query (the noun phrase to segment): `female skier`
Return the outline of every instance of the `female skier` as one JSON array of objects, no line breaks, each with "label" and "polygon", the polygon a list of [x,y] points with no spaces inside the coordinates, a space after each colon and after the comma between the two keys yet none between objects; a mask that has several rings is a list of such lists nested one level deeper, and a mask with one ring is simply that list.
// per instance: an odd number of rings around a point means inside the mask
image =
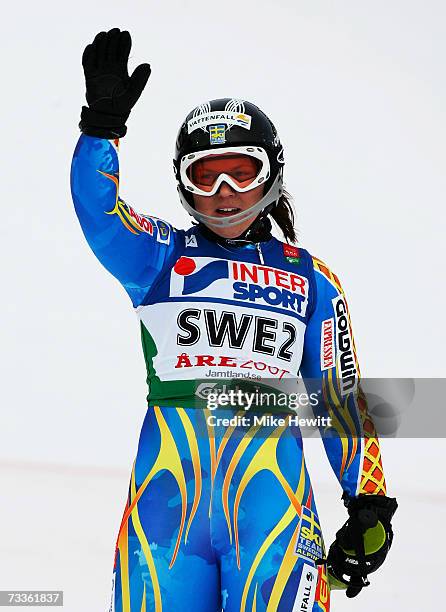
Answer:
[{"label": "female skier", "polygon": [[[139,317],[149,390],[148,404],[116,546],[111,610],[118,612],[167,611],[219,612],[328,610],[330,588],[344,588],[351,598],[369,584],[367,576],[383,563],[392,542],[391,521],[397,502],[387,496],[378,440],[358,383],[359,373],[346,299],[336,274],[296,243],[291,203],[283,189],[283,149],[273,124],[257,106],[240,99],[217,99],[201,105],[188,114],[177,136],[174,167],[181,202],[196,222],[185,232],[156,217],[139,214],[120,197],[119,186],[118,144],[126,132],[126,120],[148,81],[151,66],[141,63],[129,78],[127,67],[132,38],[128,32],[116,29],[99,33],[82,54],[88,106],[82,108],[80,127],[82,132],[73,157],[71,180],[73,201],[85,237],[101,263],[123,284]],[[342,489],[348,517],[326,556],[314,497],[304,460],[301,434],[289,410],[285,419],[264,421],[241,418],[250,411],[231,402],[228,407],[239,420],[218,418],[228,412],[211,411],[210,397],[226,390],[226,398],[243,384],[280,391],[301,372],[308,388],[321,391],[315,402],[315,414],[330,416],[330,424],[322,430],[325,449]],[[271,217],[283,233],[286,243],[271,236]]]}]

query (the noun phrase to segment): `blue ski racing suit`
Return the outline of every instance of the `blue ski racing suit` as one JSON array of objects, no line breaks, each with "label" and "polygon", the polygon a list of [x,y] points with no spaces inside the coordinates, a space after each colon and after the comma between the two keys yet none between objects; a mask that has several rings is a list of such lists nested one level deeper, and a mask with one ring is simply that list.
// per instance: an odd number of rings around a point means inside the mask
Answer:
[{"label": "blue ski racing suit", "polygon": [[[244,408],[229,412],[211,409],[208,394],[237,383],[265,384],[278,390],[300,373],[310,388],[316,379],[321,387],[317,410],[331,417],[330,436],[322,436],[327,455],[343,490],[354,496],[360,493],[386,494],[378,440],[358,383],[359,370],[346,299],[338,279],[325,264],[303,248],[289,245],[273,238],[261,243],[229,247],[208,239],[197,224],[185,232],[156,217],[139,214],[119,196],[119,142],[81,134],[73,158],[71,180],[74,205],[85,237],[100,262],[120,281],[129,296],[139,320],[149,389],[147,410],[132,471],[127,501],[117,539],[113,578],[112,610],[116,612],[170,611],[219,612],[329,610],[330,589],[324,566],[314,563],[325,554],[312,485],[305,465],[300,425],[269,412],[269,419],[243,421]],[[347,395],[347,412],[340,399],[352,387],[358,390]]]}]

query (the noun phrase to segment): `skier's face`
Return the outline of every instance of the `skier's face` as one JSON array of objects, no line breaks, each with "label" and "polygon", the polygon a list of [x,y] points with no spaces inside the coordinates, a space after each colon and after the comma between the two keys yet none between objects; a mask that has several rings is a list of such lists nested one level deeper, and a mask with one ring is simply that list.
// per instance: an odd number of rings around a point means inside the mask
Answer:
[{"label": "skier's face", "polygon": [[[217,217],[226,217],[248,209],[257,203],[263,195],[264,190],[264,186],[262,185],[244,193],[240,193],[223,181],[217,193],[212,196],[205,196],[193,195],[194,202],[196,210],[201,213]],[[235,238],[242,234],[253,222],[252,218],[232,226],[226,227],[210,225],[210,229],[216,234],[225,238]]]}]

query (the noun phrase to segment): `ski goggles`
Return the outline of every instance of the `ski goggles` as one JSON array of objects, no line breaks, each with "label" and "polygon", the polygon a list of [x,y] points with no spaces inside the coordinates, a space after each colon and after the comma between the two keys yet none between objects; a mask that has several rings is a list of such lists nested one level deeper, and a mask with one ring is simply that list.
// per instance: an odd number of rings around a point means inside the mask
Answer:
[{"label": "ski goggles", "polygon": [[226,147],[219,151],[214,149],[197,152],[183,156],[180,163],[180,175],[181,181],[186,190],[194,194],[204,196],[213,196],[224,182],[238,192],[243,193],[251,190],[266,182],[270,175],[270,165],[268,156],[265,150],[259,147],[247,146]]}]

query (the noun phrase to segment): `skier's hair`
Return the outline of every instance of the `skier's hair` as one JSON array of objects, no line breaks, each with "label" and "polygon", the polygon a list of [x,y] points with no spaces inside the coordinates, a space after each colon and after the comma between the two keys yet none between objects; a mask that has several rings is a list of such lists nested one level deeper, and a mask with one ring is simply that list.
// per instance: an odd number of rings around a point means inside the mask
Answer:
[{"label": "skier's hair", "polygon": [[293,199],[290,193],[285,190],[284,189],[282,194],[278,201],[277,205],[273,207],[270,213],[269,213],[272,218],[281,231],[288,243],[297,243],[297,232],[294,226],[295,218],[295,212],[293,204]]}]

